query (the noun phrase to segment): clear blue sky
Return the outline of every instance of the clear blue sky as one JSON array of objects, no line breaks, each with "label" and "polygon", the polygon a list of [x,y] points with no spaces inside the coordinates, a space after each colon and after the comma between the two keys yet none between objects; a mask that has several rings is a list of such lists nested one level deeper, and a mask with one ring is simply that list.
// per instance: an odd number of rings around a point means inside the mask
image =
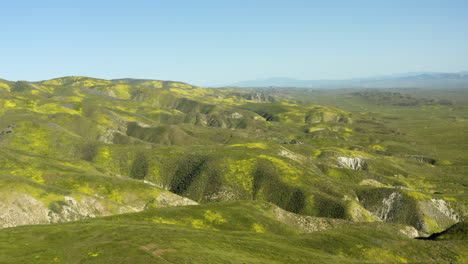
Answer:
[{"label": "clear blue sky", "polygon": [[259,0],[182,0],[124,1],[78,0],[74,1],[0,0],[0,78],[12,80],[27,80],[34,81],[72,75],[82,75],[109,79],[128,77],[185,81],[199,85],[228,84],[237,81],[273,77],[289,77],[301,79],[336,79],[422,71],[458,72],[468,70],[468,1],[434,0],[371,0],[367,1]]}]

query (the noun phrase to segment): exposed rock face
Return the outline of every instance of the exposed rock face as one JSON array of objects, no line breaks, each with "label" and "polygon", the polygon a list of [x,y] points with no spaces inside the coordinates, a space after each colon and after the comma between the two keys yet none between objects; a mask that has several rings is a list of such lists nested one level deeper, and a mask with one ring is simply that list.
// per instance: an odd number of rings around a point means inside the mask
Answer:
[{"label": "exposed rock face", "polygon": [[387,197],[383,199],[381,203],[381,207],[378,209],[376,213],[377,217],[383,221],[388,222],[392,220],[392,216],[390,213],[397,208],[397,204],[402,202],[403,198],[400,192],[393,192]]},{"label": "exposed rock face", "polygon": [[237,112],[235,112],[231,114],[231,118],[238,119],[243,117],[243,115]]},{"label": "exposed rock face", "polygon": [[[82,195],[79,199],[65,195],[62,200],[53,201],[48,205],[43,201],[37,199],[33,196],[29,194],[18,192],[12,192],[5,196],[0,197],[0,228],[12,227],[22,225],[56,223],[72,221],[83,219],[124,213],[141,211],[145,209],[144,204],[132,206],[118,204],[98,197]],[[154,203],[156,207],[196,205],[197,203],[189,199],[167,192],[163,192],[154,199]]]},{"label": "exposed rock face", "polygon": [[[74,221],[86,218],[91,218],[99,216],[104,216],[114,214],[109,210],[107,209],[105,205],[96,199],[91,197],[84,197],[79,201],[72,197],[66,196],[64,198],[64,202],[57,203],[55,209],[47,208],[49,210],[47,214],[49,223],[56,223],[61,222]],[[119,213],[133,212],[136,210],[127,206],[119,206],[118,209]]]},{"label": "exposed rock face", "polygon": [[445,200],[439,199],[431,199],[431,201],[436,208],[443,214],[454,221],[458,221],[457,222],[461,220],[459,215],[453,210]]},{"label": "exposed rock face", "polygon": [[[327,230],[329,229],[338,228],[344,227],[356,224],[357,225],[358,223],[346,221],[347,220],[327,218],[307,216],[295,214],[284,210],[278,207],[273,208],[273,213],[277,220],[300,230],[303,232],[308,233]],[[414,238],[419,236],[419,232],[415,228],[411,226],[404,226],[399,230],[401,234],[410,238]]]},{"label": "exposed rock face", "polygon": [[410,196],[406,194],[401,190],[390,188],[370,188],[368,189],[364,189],[358,192],[359,201],[365,209],[366,209],[374,215],[381,221],[387,222],[398,223],[412,226],[422,231],[420,224],[419,224],[423,217],[418,207],[417,201]]},{"label": "exposed rock face", "polygon": [[198,203],[190,199],[174,194],[168,192],[166,193],[161,193],[155,200],[161,207],[172,206],[177,206],[194,205],[198,205]]},{"label": "exposed rock face", "polygon": [[116,213],[109,210],[98,198],[84,197],[79,201],[71,197],[65,196],[64,201],[55,201],[52,206],[47,206],[41,201],[28,194],[22,193],[11,193],[8,198],[3,198],[0,202],[0,228],[12,227],[20,225],[35,224],[42,224],[63,222],[77,220],[91,217],[104,216],[118,213],[133,212],[131,208],[123,206],[115,206]]},{"label": "exposed rock face", "polygon": [[34,198],[30,195],[26,194],[17,194],[14,198],[10,199],[4,199],[0,200],[0,228],[12,227],[20,225],[33,224],[49,223],[48,212],[44,210],[44,206],[42,202]]},{"label": "exposed rock face", "polygon": [[[455,212],[445,200],[439,199],[429,199],[431,200],[420,202],[419,207],[423,214],[433,220],[433,223],[427,222],[421,222],[421,229],[427,231],[430,233],[434,231],[440,231],[444,228],[446,228],[462,220],[460,216]],[[435,224],[437,226],[432,226]]]},{"label": "exposed rock face", "polygon": [[363,159],[357,158],[342,157],[338,157],[338,162],[340,166],[351,169],[356,170],[363,170],[367,169],[367,164]]},{"label": "exposed rock face", "polygon": [[451,207],[449,203],[441,199],[426,199],[416,198],[410,195],[406,191],[393,188],[371,188],[358,193],[360,202],[365,208],[382,221],[410,225],[414,227],[419,231],[428,234],[440,231],[454,224],[463,220],[463,215],[458,213],[455,209]]},{"label": "exposed rock face", "polygon": [[206,200],[211,202],[224,201],[231,201],[241,199],[243,198],[231,188],[227,187],[223,187],[217,192],[212,194],[205,197]]},{"label": "exposed rock face", "polygon": [[282,146],[278,154],[281,156],[286,157],[292,160],[299,162],[304,162],[308,159],[307,158],[299,154],[293,152],[283,147]]},{"label": "exposed rock face", "polygon": [[410,238],[415,238],[420,236],[420,235],[416,228],[415,228],[411,226],[407,226],[404,228],[399,230],[402,234]]}]

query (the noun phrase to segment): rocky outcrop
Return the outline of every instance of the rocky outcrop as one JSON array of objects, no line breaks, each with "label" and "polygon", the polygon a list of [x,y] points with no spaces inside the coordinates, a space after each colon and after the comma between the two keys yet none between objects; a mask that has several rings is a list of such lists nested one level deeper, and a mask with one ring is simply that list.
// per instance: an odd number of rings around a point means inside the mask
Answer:
[{"label": "rocky outcrop", "polygon": [[411,226],[407,226],[399,230],[400,233],[410,238],[414,238],[419,237],[420,234],[419,233],[417,229]]},{"label": "rocky outcrop", "polygon": [[435,231],[439,231],[442,229],[452,225],[462,220],[461,218],[453,208],[451,208],[450,204],[444,200],[440,199],[433,199],[428,200],[419,202],[419,209],[421,210],[422,214],[431,219],[433,221],[421,221],[420,225],[422,230],[428,231],[429,234]]},{"label": "rocky outcrop", "polygon": [[422,230],[420,223],[424,218],[419,209],[417,201],[402,190],[399,190],[391,188],[366,188],[357,192],[358,198],[361,205],[367,210],[377,217],[380,221],[403,224],[412,226],[419,230]]},{"label": "rocky outcrop", "polygon": [[359,201],[365,208],[382,221],[410,225],[422,232],[428,234],[440,231],[458,222],[464,219],[447,201],[440,199],[435,199],[415,198],[411,193],[415,191],[400,190],[393,188],[369,188],[358,192]]},{"label": "rocky outcrop", "polygon": [[430,201],[432,202],[433,206],[437,208],[440,212],[452,220],[457,222],[461,220],[459,215],[450,207],[449,203],[444,200],[440,199],[431,199]]},{"label": "rocky outcrop", "polygon": [[222,187],[219,191],[210,195],[205,196],[205,200],[211,202],[228,201],[239,200],[243,198],[234,190],[234,189],[227,186],[226,187]]},{"label": "rocky outcrop", "polygon": [[[352,226],[358,226],[364,224],[361,222],[354,222],[341,219],[325,218],[300,215],[286,211],[278,207],[274,206],[273,211],[274,215],[277,220],[303,232],[306,233],[329,230],[330,229],[347,227]],[[400,233],[405,236],[410,238],[414,238],[419,236],[419,232],[415,228],[411,226],[401,226]],[[379,227],[374,225],[375,229]]]},{"label": "rocky outcrop", "polygon": [[293,152],[289,150],[282,146],[278,154],[281,156],[285,157],[298,162],[302,163],[308,160],[307,159],[305,156]]},{"label": "rocky outcrop", "polygon": [[[94,217],[110,215],[115,213],[108,209],[108,205],[107,205],[98,199],[93,197],[87,197],[89,196],[82,197],[79,201],[73,197],[65,196],[63,201],[54,202],[49,205],[49,210],[47,214],[49,223],[54,223],[63,222],[74,221],[87,218],[94,218]],[[118,213],[134,212],[136,211],[133,207],[119,205],[117,207]]]},{"label": "rocky outcrop", "polygon": [[4,194],[0,196],[0,228],[12,227],[22,225],[56,223],[74,221],[89,218],[141,211],[148,208],[173,206],[196,205],[197,203],[189,199],[167,192],[163,192],[152,201],[152,206],[145,206],[143,202],[141,206],[137,203],[133,206],[126,205],[115,203],[99,197],[84,195],[79,195],[79,197],[64,196],[63,199],[59,199],[50,202],[46,202],[37,198],[30,194],[18,192],[11,192],[6,195]]},{"label": "rocky outcrop", "polygon": [[378,218],[385,222],[389,222],[393,220],[392,217],[392,211],[398,210],[398,204],[402,203],[403,199],[402,194],[398,192],[394,192],[389,195],[389,196],[384,198],[381,202],[381,206],[379,207],[375,213]]},{"label": "rocky outcrop", "polygon": [[160,206],[158,207],[178,206],[194,205],[198,205],[198,203],[190,199],[168,192],[165,192],[160,194],[156,199],[155,197],[155,202]]},{"label": "rocky outcrop", "polygon": [[365,160],[359,158],[339,157],[337,159],[340,166],[342,167],[351,169],[356,170],[366,170],[367,168],[367,164]]},{"label": "rocky outcrop", "polygon": [[53,202],[48,206],[42,201],[29,194],[14,192],[5,197],[0,200],[0,228],[12,227],[21,225],[36,224],[43,224],[54,223],[78,220],[92,217],[103,216],[119,213],[131,212],[134,211],[130,207],[114,205],[114,210],[110,210],[108,204],[100,199],[91,197],[84,197],[79,201],[72,197],[65,196],[63,200],[58,200]]},{"label": "rocky outcrop", "polygon": [[42,202],[27,194],[11,194],[15,197],[7,198],[2,197],[0,201],[0,228],[14,227],[14,226],[30,224],[40,224],[49,223],[48,212]]},{"label": "rocky outcrop", "polygon": [[231,114],[231,118],[232,118],[236,119],[243,118],[243,115],[237,112],[235,112]]}]

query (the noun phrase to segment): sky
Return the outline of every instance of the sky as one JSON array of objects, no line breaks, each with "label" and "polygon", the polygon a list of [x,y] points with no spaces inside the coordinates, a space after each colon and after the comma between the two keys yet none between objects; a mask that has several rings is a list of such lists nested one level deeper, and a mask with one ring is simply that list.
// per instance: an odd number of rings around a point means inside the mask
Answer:
[{"label": "sky", "polygon": [[287,77],[308,80],[357,78],[409,72],[459,72],[468,70],[468,1],[440,0],[368,0],[329,0],[325,1],[299,0],[164,0],[141,1],[71,0],[48,1],[0,0],[0,79],[37,81],[65,76],[87,76],[107,79],[118,78],[137,78],[182,81],[197,85],[207,86],[226,85],[240,81],[276,77]]}]

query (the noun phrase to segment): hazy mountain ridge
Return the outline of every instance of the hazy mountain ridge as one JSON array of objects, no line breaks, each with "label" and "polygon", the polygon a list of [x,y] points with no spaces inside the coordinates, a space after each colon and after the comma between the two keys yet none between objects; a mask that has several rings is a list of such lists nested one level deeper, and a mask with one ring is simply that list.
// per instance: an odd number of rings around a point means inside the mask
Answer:
[{"label": "hazy mountain ridge", "polygon": [[268,87],[272,86],[277,87],[293,87],[316,88],[400,88],[423,87],[433,87],[454,86],[468,86],[468,72],[452,73],[433,73],[418,73],[398,74],[385,76],[364,78],[360,78],[340,80],[300,80],[292,78],[272,78],[255,80],[238,82],[227,86],[230,87]]}]

